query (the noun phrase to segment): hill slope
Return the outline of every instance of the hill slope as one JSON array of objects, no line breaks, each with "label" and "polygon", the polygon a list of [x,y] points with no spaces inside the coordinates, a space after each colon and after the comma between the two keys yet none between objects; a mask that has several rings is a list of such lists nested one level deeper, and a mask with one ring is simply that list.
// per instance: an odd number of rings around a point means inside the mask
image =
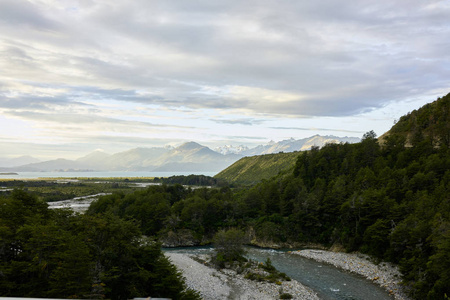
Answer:
[{"label": "hill slope", "polygon": [[406,142],[406,146],[411,146],[421,142],[425,139],[428,139],[435,146],[445,145],[450,148],[450,93],[445,96],[431,103],[425,105],[419,109],[413,111],[401,117],[397,123],[387,132],[378,139],[381,144],[389,143],[389,138],[392,142],[401,140]]},{"label": "hill slope", "polygon": [[279,172],[286,171],[294,167],[295,162],[300,152],[291,152],[289,153],[282,153],[261,155],[248,157],[244,157],[216,175],[215,178],[225,180],[230,183],[253,184],[261,181],[261,180],[270,178],[277,175]]}]

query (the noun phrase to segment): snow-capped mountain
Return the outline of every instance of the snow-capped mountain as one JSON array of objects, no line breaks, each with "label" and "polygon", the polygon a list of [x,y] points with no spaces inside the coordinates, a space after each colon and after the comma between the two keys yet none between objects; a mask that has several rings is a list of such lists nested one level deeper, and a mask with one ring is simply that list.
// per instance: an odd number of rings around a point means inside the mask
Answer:
[{"label": "snow-capped mountain", "polygon": [[213,148],[215,149],[213,150],[224,155],[233,154],[239,154],[243,152],[247,151],[250,149],[246,146],[242,145],[237,146],[229,145],[225,145],[225,146]]},{"label": "snow-capped mountain", "polygon": [[[248,156],[268,154],[282,152],[286,152],[303,151],[311,149],[314,146],[322,147],[328,143],[356,143],[360,141],[361,138],[351,137],[324,136],[316,135],[311,137],[302,139],[296,139],[292,138],[284,140],[277,142],[271,141],[264,145],[260,145],[250,149],[245,150],[238,152],[233,152],[244,156]],[[233,149],[233,146],[229,146],[229,148]]]},{"label": "snow-capped mountain", "polygon": [[0,163],[0,171],[41,171],[70,170],[74,171],[81,170],[106,171],[178,171],[189,172],[199,171],[212,172],[222,170],[241,158],[245,156],[261,155],[282,152],[288,152],[308,150],[315,146],[321,147],[328,143],[352,143],[359,142],[360,138],[348,137],[324,136],[315,135],[309,138],[297,140],[293,138],[277,142],[271,141],[264,145],[260,145],[250,149],[246,146],[241,145],[237,146],[228,145],[214,149],[214,151],[207,147],[194,142],[189,142],[177,147],[170,147],[137,148],[113,154],[108,154],[101,151],[95,151],[76,160],[58,159],[40,162],[33,158],[25,157],[20,158],[11,163],[12,161]]}]

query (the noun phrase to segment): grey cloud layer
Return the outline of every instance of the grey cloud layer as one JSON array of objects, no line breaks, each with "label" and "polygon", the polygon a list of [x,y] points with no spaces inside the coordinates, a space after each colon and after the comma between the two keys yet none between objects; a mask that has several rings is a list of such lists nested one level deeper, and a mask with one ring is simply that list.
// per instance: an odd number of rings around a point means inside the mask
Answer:
[{"label": "grey cloud layer", "polygon": [[354,130],[339,129],[333,128],[314,128],[290,127],[271,127],[272,129],[287,130],[291,130],[310,131],[315,131],[338,132],[345,132],[353,134],[357,134],[359,135],[365,132],[362,131]]},{"label": "grey cloud layer", "polygon": [[107,127],[117,127],[122,126],[130,131],[131,130],[143,130],[151,128],[165,128],[193,129],[195,127],[161,124],[157,124],[148,122],[130,121],[117,118],[104,117],[92,115],[82,115],[74,113],[46,113],[26,110],[26,111],[14,111],[6,111],[5,114],[22,118],[40,121],[51,122],[63,124],[74,124],[78,125],[87,124],[93,125],[97,124],[103,126],[98,129],[101,129]]},{"label": "grey cloud layer", "polygon": [[261,120],[249,118],[240,118],[238,119],[209,119],[212,121],[221,124],[233,124],[248,125],[252,125],[264,123],[264,120]]},{"label": "grey cloud layer", "polygon": [[[115,100],[180,107],[237,110],[258,113],[311,116],[338,116],[355,114],[382,106],[391,101],[399,101],[418,94],[432,94],[436,89],[448,89],[450,74],[450,5],[445,1],[320,1],[230,1],[219,3],[208,1],[80,1],[56,2],[52,5],[36,2],[4,0],[0,5],[0,88],[4,95],[20,86],[31,87],[39,83],[51,90],[66,88],[64,97],[41,97],[33,103],[64,101],[71,102],[81,98],[96,101]],[[7,98],[0,99],[0,106],[10,107],[16,93],[9,93]],[[240,119],[223,122],[248,122]]]}]

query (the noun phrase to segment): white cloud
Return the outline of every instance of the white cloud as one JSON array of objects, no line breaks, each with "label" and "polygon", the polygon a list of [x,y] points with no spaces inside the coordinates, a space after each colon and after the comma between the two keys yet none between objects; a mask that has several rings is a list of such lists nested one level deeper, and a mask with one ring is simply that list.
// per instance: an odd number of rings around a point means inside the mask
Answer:
[{"label": "white cloud", "polygon": [[[433,98],[447,92],[450,75],[450,5],[445,1],[367,0],[355,2],[337,1],[233,1],[219,2],[203,1],[47,0],[3,0],[0,6],[0,110],[33,126],[57,132],[62,136],[82,127],[107,134],[143,131],[158,124],[172,132],[169,138],[202,137],[220,138],[217,133],[226,134],[225,129],[241,131],[242,136],[261,136],[256,130],[256,124],[267,133],[278,135],[282,130],[266,130],[264,120],[282,122],[300,117],[304,120],[353,117],[362,113],[375,112],[392,103],[403,103],[415,97]],[[160,133],[148,130],[148,137],[162,138]],[[330,128],[330,126],[308,126],[293,124],[302,128]],[[278,127],[292,127],[290,123]]]}]

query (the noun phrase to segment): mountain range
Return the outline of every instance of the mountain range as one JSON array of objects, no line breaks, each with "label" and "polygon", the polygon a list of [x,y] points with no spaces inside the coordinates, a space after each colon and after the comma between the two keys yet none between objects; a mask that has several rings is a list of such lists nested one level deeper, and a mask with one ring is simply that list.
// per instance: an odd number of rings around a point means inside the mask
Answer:
[{"label": "mountain range", "polygon": [[354,143],[359,142],[360,138],[350,137],[322,136],[316,135],[309,138],[301,139],[290,139],[277,142],[272,141],[265,145],[260,145],[250,149],[245,146],[235,146],[228,145],[213,150],[195,142],[187,142],[176,148],[170,147],[136,148],[113,154],[109,154],[98,150],[75,160],[71,160],[60,158],[47,161],[40,161],[35,158],[27,156],[6,160],[0,160],[0,171],[29,172],[62,171],[146,171],[169,172],[218,172],[226,168],[241,158],[247,156],[261,155],[282,152],[290,152],[307,150],[314,146],[321,147],[328,143]]}]

